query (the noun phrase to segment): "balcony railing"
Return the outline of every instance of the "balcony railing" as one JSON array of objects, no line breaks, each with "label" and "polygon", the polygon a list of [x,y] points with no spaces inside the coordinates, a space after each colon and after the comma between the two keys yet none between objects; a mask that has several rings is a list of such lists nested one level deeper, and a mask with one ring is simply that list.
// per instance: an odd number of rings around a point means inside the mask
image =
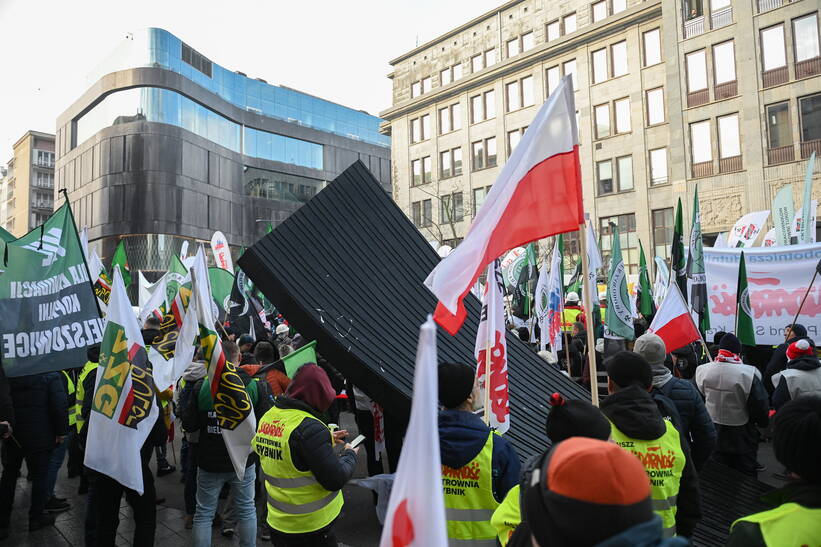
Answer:
[{"label": "balcony railing", "polygon": [[800,143],[801,157],[803,159],[809,158],[814,150],[817,156],[821,156],[821,139],[817,139]]},{"label": "balcony railing", "polygon": [[705,19],[702,15],[685,21],[684,26],[684,37],[685,39],[700,35],[705,32]]},{"label": "balcony railing", "polygon": [[715,85],[714,90],[714,96],[715,100],[719,100],[724,99],[738,95],[737,86],[737,80],[727,82]]},{"label": "balcony railing", "polygon": [[721,158],[719,161],[719,173],[729,173],[743,170],[742,169],[742,155],[726,158]]},{"label": "balcony railing", "polygon": [[795,161],[795,149],[793,145],[788,145],[774,148],[770,148],[767,150],[768,156],[768,164],[773,165]]},{"label": "balcony railing", "polygon": [[709,101],[709,89],[704,89],[698,91],[687,93],[687,101],[688,107],[693,107],[705,104]]},{"label": "balcony railing", "polygon": [[778,68],[762,72],[762,79],[763,87],[765,88],[786,83],[789,79],[789,75],[787,66],[783,66]]},{"label": "balcony railing", "polygon": [[52,159],[52,161],[42,160],[35,160],[35,165],[39,167],[50,168],[54,168],[55,163]]},{"label": "balcony railing", "polygon": [[759,13],[769,11],[780,7],[784,4],[783,0],[758,0],[758,9]]},{"label": "balcony railing", "polygon": [[798,62],[795,63],[795,79],[801,79],[813,76],[821,73],[821,56]]},{"label": "balcony railing", "polygon": [[38,209],[45,209],[52,210],[53,208],[53,201],[35,201],[32,203],[32,207]]},{"label": "balcony railing", "polygon": [[706,161],[708,162],[695,163],[692,165],[693,173],[693,178],[697,178],[702,177],[709,176],[713,174],[713,161]]},{"label": "balcony railing", "polygon": [[732,6],[727,6],[711,13],[711,28],[714,30],[728,25],[733,22],[733,11]]}]

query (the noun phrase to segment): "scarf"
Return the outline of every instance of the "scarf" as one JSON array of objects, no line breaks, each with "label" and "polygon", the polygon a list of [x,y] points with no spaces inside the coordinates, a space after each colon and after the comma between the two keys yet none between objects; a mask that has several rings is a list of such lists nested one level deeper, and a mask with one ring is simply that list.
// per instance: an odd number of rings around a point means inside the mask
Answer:
[{"label": "scarf", "polygon": [[[671,371],[665,367],[661,367],[665,369],[661,374],[653,376],[652,382],[653,386],[660,389],[668,382],[672,379],[673,376]],[[655,368],[652,372],[656,372]]]},{"label": "scarf", "polygon": [[720,349],[715,359],[715,362],[737,364],[744,364],[741,360],[740,356],[729,351],[730,350]]}]

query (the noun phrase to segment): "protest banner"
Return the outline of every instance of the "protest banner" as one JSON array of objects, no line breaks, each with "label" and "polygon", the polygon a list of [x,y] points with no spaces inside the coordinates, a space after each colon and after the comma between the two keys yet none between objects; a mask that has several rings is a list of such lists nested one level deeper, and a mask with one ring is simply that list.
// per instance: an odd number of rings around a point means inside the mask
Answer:
[{"label": "protest banner", "polygon": [[[812,278],[816,265],[821,257],[821,244],[808,244],[783,247],[757,247],[744,249],[749,289],[749,297],[756,343],[764,345],[782,344],[785,326],[792,322]],[[711,328],[707,333],[706,340],[711,340],[716,331],[735,332],[736,287],[741,249],[723,248],[704,248],[704,255],[707,278]],[[821,334],[821,286],[813,286],[796,322],[802,324],[807,328],[809,337],[817,340]]]},{"label": "protest banner", "polygon": [[86,360],[87,346],[100,342],[103,334],[103,323],[89,277],[80,242],[69,206],[63,204],[44,224],[18,239],[7,243],[7,264],[5,272],[0,278],[0,316],[6,318],[0,326],[0,347],[5,374],[11,377],[35,374],[75,367]]}]

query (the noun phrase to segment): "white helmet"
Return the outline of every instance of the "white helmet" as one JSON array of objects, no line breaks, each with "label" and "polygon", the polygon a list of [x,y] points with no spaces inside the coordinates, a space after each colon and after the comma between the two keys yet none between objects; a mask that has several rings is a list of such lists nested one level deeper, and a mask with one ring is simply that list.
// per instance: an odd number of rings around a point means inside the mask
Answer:
[{"label": "white helmet", "polygon": [[567,294],[566,301],[572,303],[578,303],[579,301],[579,296],[576,292],[572,291]]},{"label": "white helmet", "polygon": [[284,324],[281,324],[277,326],[275,330],[275,334],[278,335],[286,334],[290,331],[288,326]]}]

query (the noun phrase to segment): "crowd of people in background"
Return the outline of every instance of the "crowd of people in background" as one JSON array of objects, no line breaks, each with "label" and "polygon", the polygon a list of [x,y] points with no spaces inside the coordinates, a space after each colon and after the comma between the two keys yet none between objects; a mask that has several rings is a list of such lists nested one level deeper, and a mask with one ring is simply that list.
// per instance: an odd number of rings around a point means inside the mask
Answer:
[{"label": "crowd of people in background", "polygon": [[[731,333],[717,333],[710,348],[685,347],[668,354],[663,340],[638,323],[636,342],[605,341],[597,332],[596,348],[589,348],[581,309],[571,296],[564,325],[566,345],[556,358],[548,351],[539,355],[579,384],[601,390],[601,407],[553,393],[545,429],[544,452],[523,463],[510,442],[487,426],[478,413],[482,406],[474,365],[442,362],[439,367],[439,435],[448,535],[452,544],[492,545],[685,545],[703,516],[697,475],[712,460],[753,478],[764,468],[757,460],[759,442],[771,435],[780,469],[774,471],[787,485],[772,496],[775,509],[740,519],[731,528],[730,545],[798,544],[821,537],[821,369],[814,342],[801,324],[789,325],[783,342],[765,363]],[[143,490],[142,495],[82,465],[99,359],[99,346],[88,347],[86,362],[71,370],[7,379],[0,368],[0,428],[3,470],[0,479],[0,540],[8,537],[12,510],[23,463],[31,486],[28,526],[30,532],[53,524],[57,513],[70,509],[70,503],[58,494],[59,473],[64,463],[84,500],[84,543],[90,547],[115,545],[122,497],[130,505],[135,523],[132,542],[138,546],[154,544],[158,498],[153,478],[177,472],[166,456],[170,431],[181,433],[179,475],[185,506],[185,525],[195,546],[210,546],[214,529],[246,546],[265,540],[281,546],[337,546],[335,526],[344,505],[341,490],[354,474],[360,449],[365,447],[370,476],[396,469],[404,427],[385,414],[387,462],[376,460],[372,401],[321,355],[289,377],[282,358],[300,349],[307,341],[283,321],[257,338],[219,326],[226,359],[236,366],[259,426],[240,479],[220,431],[206,376],[206,366],[198,354],[174,387],[156,395],[161,411],[141,451]],[[348,444],[348,432],[337,427],[342,410],[350,411],[367,442],[355,448]],[[147,347],[159,335],[159,324],[151,317],[141,331]],[[589,359],[595,358],[600,375],[591,381]],[[531,333],[520,327],[515,334],[530,344]]]}]

